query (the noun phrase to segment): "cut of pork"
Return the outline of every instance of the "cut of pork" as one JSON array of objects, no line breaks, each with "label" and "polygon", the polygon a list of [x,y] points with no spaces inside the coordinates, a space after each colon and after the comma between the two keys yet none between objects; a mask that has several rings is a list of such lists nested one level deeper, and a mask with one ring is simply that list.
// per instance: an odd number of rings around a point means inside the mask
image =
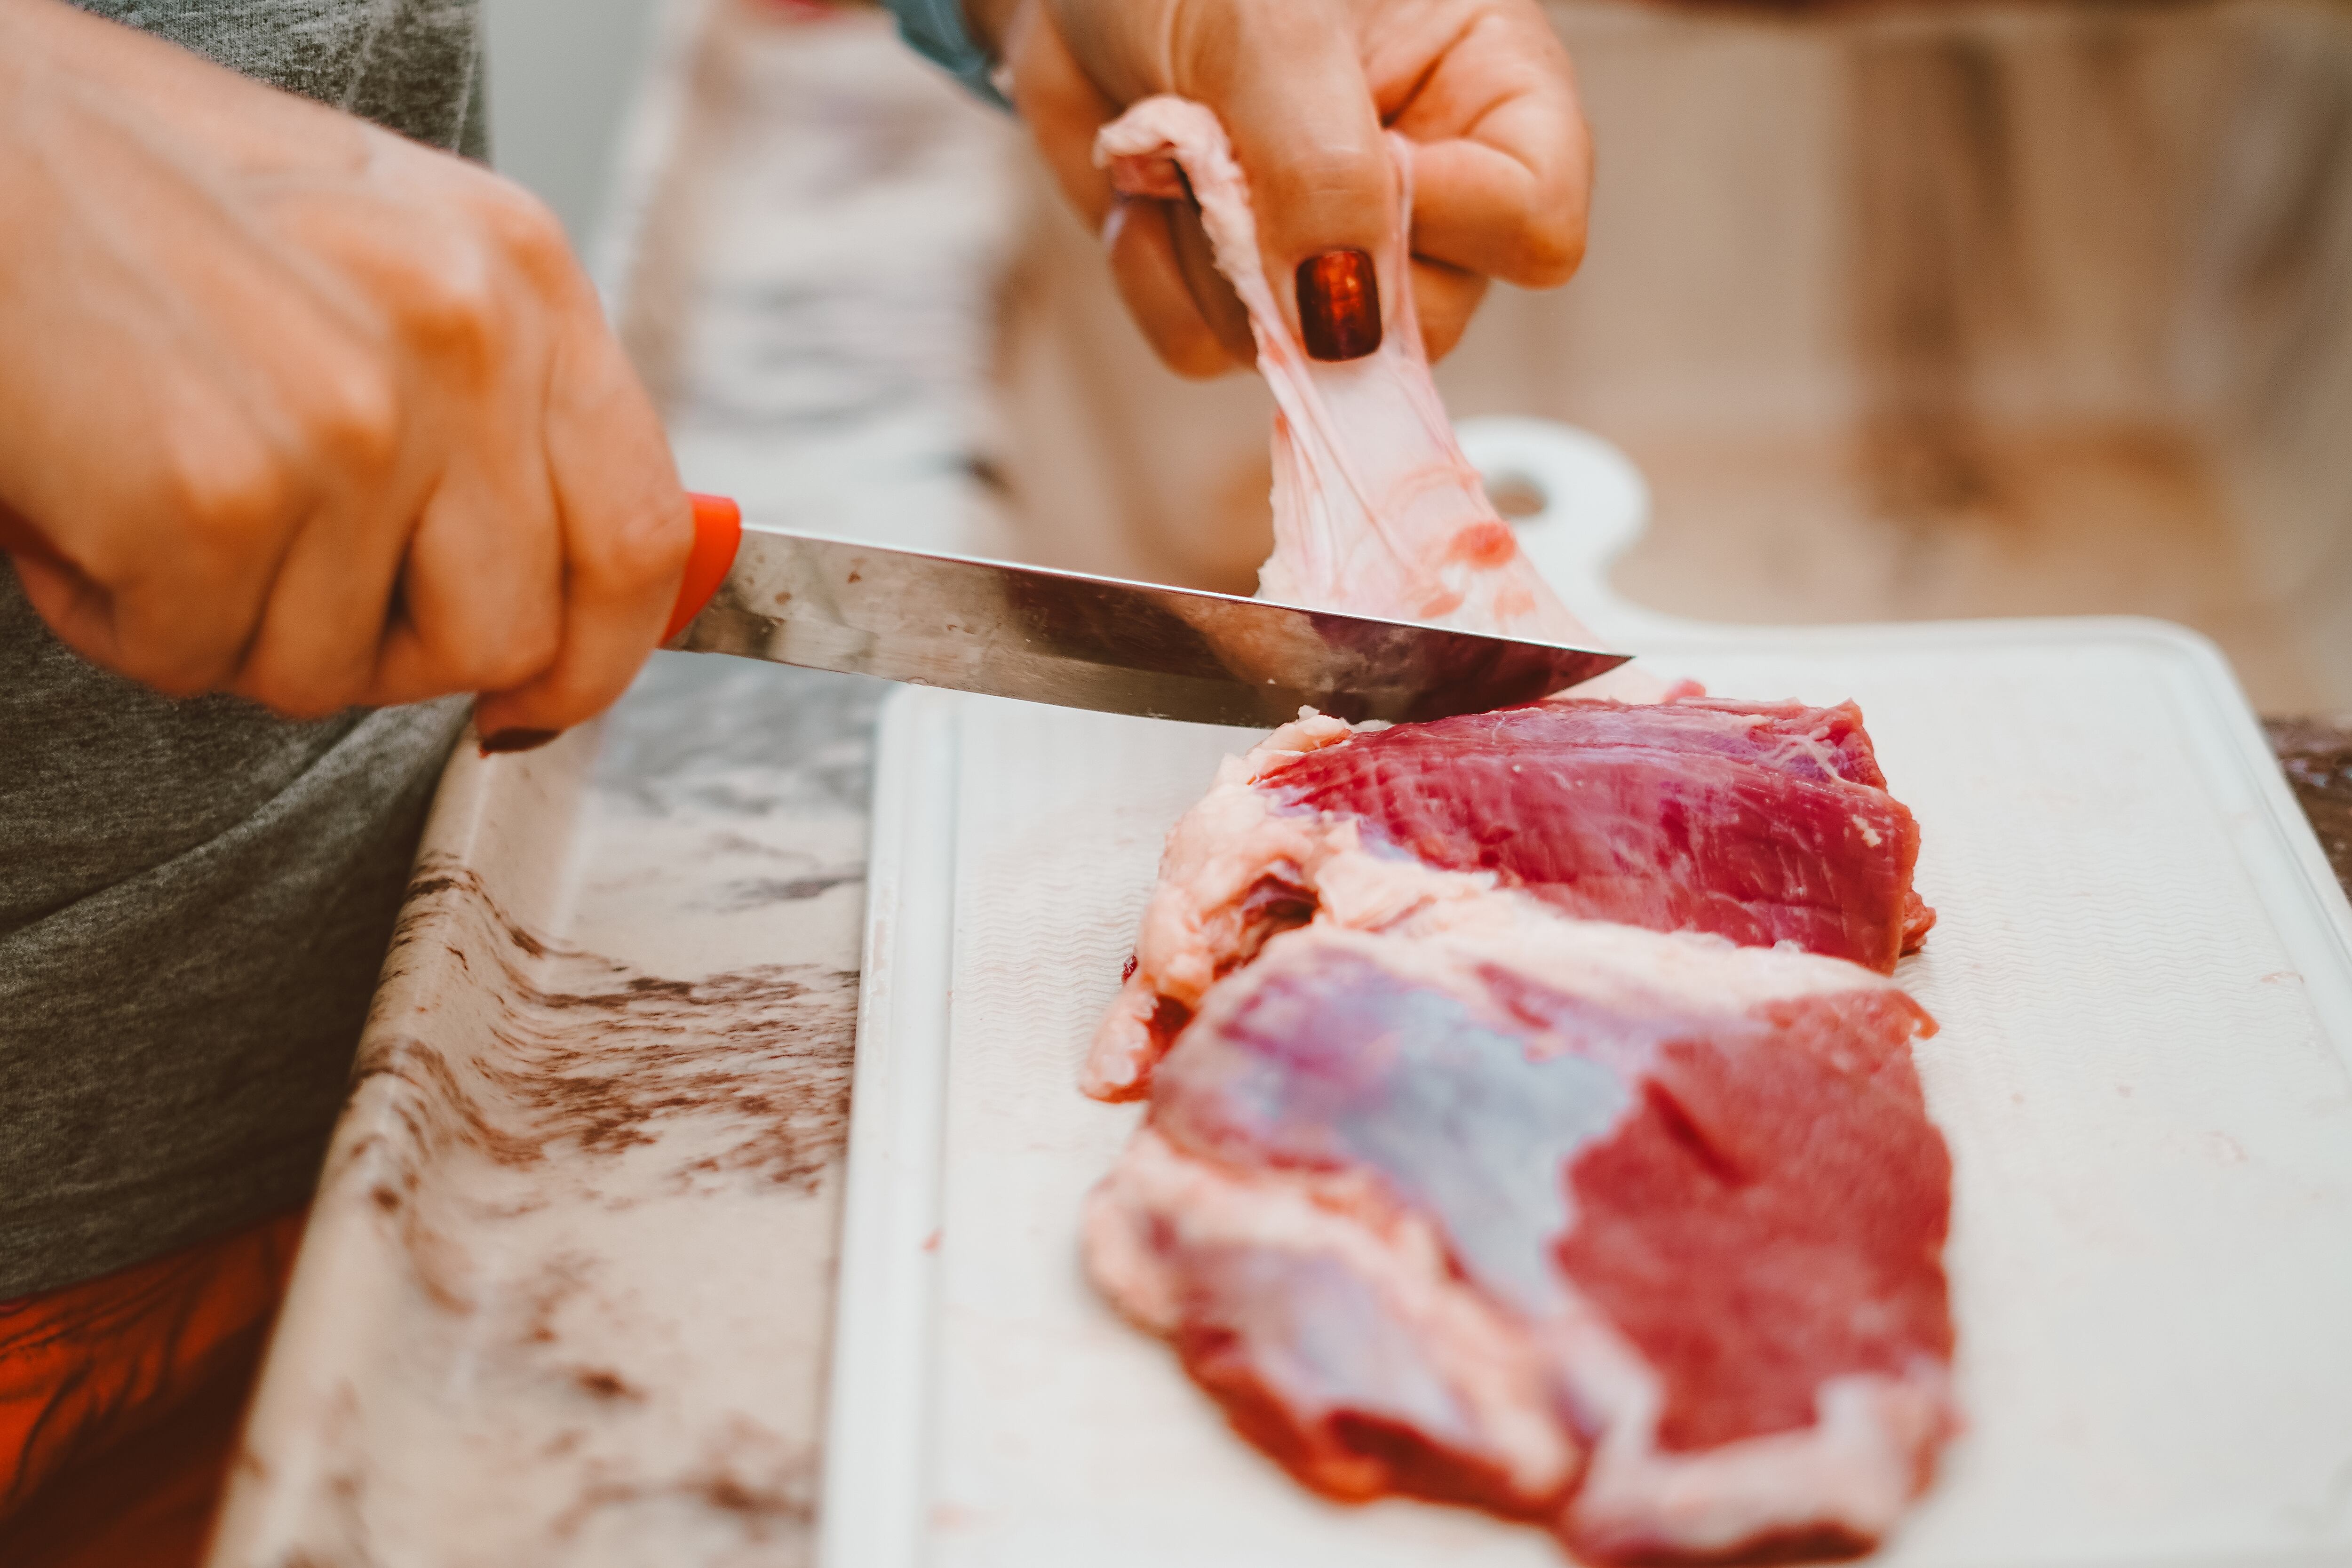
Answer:
[{"label": "cut of pork", "polygon": [[1949,1160],[1923,1107],[1908,1042],[1933,1023],[1893,984],[1858,966],[1796,952],[1559,918],[1526,897],[1494,894],[1431,907],[1388,934],[1318,925],[1274,937],[1258,961],[1217,987],[1153,1079],[1148,1123],[1088,1202],[1085,1256],[1097,1285],[1138,1323],[1166,1337],[1241,1431],[1311,1487],[1345,1500],[1401,1491],[1547,1521],[1581,1555],[1623,1562],[1864,1550],[1884,1534],[1927,1480],[1952,1418],[1947,1388],[1952,1338],[1940,1258],[1949,1197]]},{"label": "cut of pork", "polygon": [[1216,979],[1252,958],[1269,936],[1321,913],[1335,923],[1376,930],[1424,904],[1515,886],[1569,913],[1665,931],[1703,931],[1756,947],[1783,942],[1885,972],[1922,940],[1934,917],[1911,887],[1919,834],[1911,814],[1888,793],[1857,709],[1695,700],[1652,705],[1558,699],[1497,712],[1358,731],[1333,719],[1306,717],[1223,767],[1214,788],[1173,827],[1124,986],[1089,1052],[1084,1087],[1099,1099],[1130,1099],[1145,1091],[1152,1064]]}]

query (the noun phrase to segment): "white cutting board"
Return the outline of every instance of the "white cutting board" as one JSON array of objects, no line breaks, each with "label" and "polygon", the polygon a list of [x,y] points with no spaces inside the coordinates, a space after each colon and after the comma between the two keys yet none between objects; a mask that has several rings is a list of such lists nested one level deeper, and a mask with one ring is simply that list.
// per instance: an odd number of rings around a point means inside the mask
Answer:
[{"label": "white cutting board", "polygon": [[[1944,1026],[1916,1051],[1931,1110],[1957,1160],[1950,1266],[1968,1432],[1951,1447],[1936,1488],[1878,1560],[1923,1566],[2352,1563],[2352,916],[2220,657],[2187,632],[2138,620],[2000,622],[1795,630],[1706,627],[1651,616],[1608,597],[1598,572],[1642,524],[1639,477],[1593,438],[1522,421],[1467,425],[1465,443],[1488,475],[1522,474],[1554,499],[1527,539],[1577,606],[1671,672],[1733,696],[1861,701],[1892,786],[1924,825],[1917,884],[1942,918],[1899,977]],[[1076,1258],[1077,1207],[1139,1115],[1086,1100],[1073,1087],[1080,1053],[1117,984],[1166,828],[1251,735],[920,690],[893,700],[883,721],[823,1528],[825,1568],[1558,1564],[1560,1553],[1540,1531],[1408,1500],[1343,1509],[1307,1495],[1231,1434],[1162,1344],[1125,1326],[1086,1287]]]}]

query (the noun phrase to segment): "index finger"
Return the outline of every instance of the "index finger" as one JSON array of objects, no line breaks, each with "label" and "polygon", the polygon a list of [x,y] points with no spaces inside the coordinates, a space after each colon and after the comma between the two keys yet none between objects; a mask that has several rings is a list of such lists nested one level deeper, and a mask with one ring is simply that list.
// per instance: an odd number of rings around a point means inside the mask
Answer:
[{"label": "index finger", "polygon": [[561,731],[602,711],[622,694],[659,639],[674,601],[693,532],[689,505],[677,478],[657,416],[620,349],[591,310],[575,322],[571,353],[560,355],[551,374],[547,453],[562,538],[563,571],[561,641],[546,670],[516,689],[484,695],[477,704],[476,725],[487,742],[506,733]]}]

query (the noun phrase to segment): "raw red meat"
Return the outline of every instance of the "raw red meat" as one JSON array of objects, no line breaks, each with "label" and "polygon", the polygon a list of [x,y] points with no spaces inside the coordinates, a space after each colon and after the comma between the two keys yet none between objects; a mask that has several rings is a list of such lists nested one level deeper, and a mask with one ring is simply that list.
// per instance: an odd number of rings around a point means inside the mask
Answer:
[{"label": "raw red meat", "polygon": [[1749,946],[1784,942],[1890,973],[1900,954],[1916,947],[1935,918],[1910,885],[1919,835],[1910,813],[1887,792],[1857,708],[1690,700],[1655,705],[1561,700],[1502,711],[1357,732],[1326,719],[1289,725],[1234,766],[1174,830],[1136,949],[1136,964],[1088,1058],[1087,1090],[1106,1099],[1141,1094],[1153,1061],[1214,980],[1252,957],[1268,936],[1316,915],[1375,930],[1424,902],[1517,886],[1569,913],[1651,928],[1707,931]]},{"label": "raw red meat", "polygon": [[1923,937],[1933,918],[1910,886],[1919,836],[1911,814],[1890,795],[1854,704],[1824,709],[1696,699],[1654,706],[1567,700],[1390,729],[1306,755],[1261,782],[1284,810],[1354,817],[1369,837],[1445,870],[1489,870],[1574,914],[1662,930],[1705,930],[1748,946],[1786,942],[1886,972]]},{"label": "raw red meat", "polygon": [[1864,1550],[1882,1536],[1925,1482],[1952,1416],[1947,1389],[1952,1340],[1941,1262],[1950,1163],[1922,1104],[1907,1042],[1933,1022],[1891,983],[1853,965],[1795,952],[1557,918],[1528,900],[1493,895],[1438,908],[1384,935],[1318,925],[1273,938],[1261,959],[1215,989],[1153,1079],[1148,1124],[1089,1203],[1086,1256],[1096,1281],[1130,1317],[1174,1342],[1187,1367],[1247,1436],[1312,1488],[1346,1500],[1403,1491],[1549,1522],[1582,1555],[1622,1562]]},{"label": "raw red meat", "polygon": [[[1951,1181],[1944,1143],[1926,1117],[1907,1042],[1933,1023],[1884,976],[1934,919],[1911,889],[1918,830],[1881,776],[1855,708],[1675,700],[1655,678],[1621,669],[1564,701],[1363,732],[1307,712],[1238,759],[1172,832],[1124,989],[1089,1052],[1084,1087],[1105,1100],[1151,1096],[1148,1121],[1088,1203],[1086,1255],[1097,1284],[1137,1321],[1167,1338],[1241,1430],[1308,1485],[1342,1499],[1405,1491],[1548,1522],[1581,1555],[1621,1562],[1853,1552],[1874,1544],[1925,1484],[1952,1415],[1948,1389],[1952,1337],[1940,1259]],[[1197,200],[1219,264],[1249,310],[1261,368],[1274,394],[1275,546],[1260,591],[1293,602],[1573,641],[1585,634],[1522,554],[1458,447],[1430,380],[1408,289],[1388,289],[1384,346],[1346,364],[1312,362],[1290,336],[1259,258],[1245,179],[1213,115],[1197,105],[1156,98],[1104,128],[1096,153],[1127,197]],[[1399,140],[1395,278],[1406,277],[1412,146]]]}]

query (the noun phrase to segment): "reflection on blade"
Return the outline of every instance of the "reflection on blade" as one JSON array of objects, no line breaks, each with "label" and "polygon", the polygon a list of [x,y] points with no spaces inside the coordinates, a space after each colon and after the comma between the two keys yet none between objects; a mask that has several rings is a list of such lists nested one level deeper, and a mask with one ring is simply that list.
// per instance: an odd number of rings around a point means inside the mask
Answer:
[{"label": "reflection on blade", "polygon": [[1092,710],[1259,728],[1293,718],[1303,704],[1350,720],[1431,718],[1508,706],[1570,687],[1623,663],[1627,656],[1311,610],[1256,600],[750,528],[719,593],[673,646]]}]

